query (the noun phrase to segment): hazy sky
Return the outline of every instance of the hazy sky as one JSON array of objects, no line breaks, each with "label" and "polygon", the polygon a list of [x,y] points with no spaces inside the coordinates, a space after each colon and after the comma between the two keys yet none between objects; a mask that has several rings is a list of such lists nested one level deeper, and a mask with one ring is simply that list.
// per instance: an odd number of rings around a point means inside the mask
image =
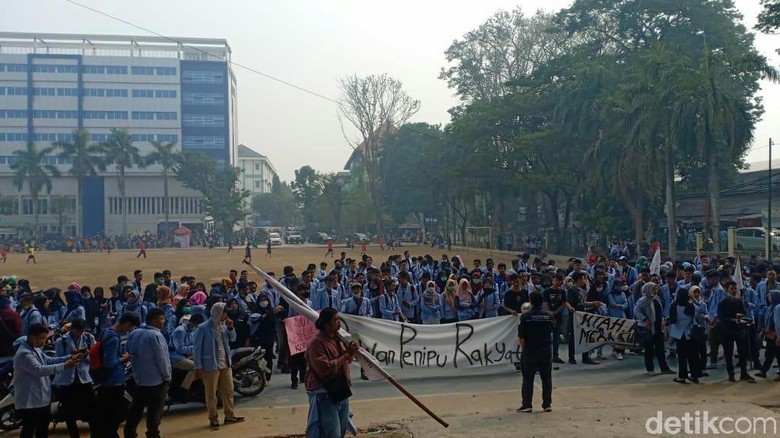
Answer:
[{"label": "hazy sky", "polygon": [[[325,0],[78,0],[82,3],[168,36],[219,37],[227,39],[232,48],[234,61],[327,96],[337,99],[339,92],[337,80],[346,75],[388,74],[402,80],[408,93],[421,101],[422,107],[413,120],[444,124],[450,119],[447,110],[458,102],[438,75],[445,62],[443,53],[452,41],[477,26],[499,9],[511,9],[520,3],[529,15],[537,9],[556,10],[571,4],[571,0],[395,0],[391,1]],[[335,171],[342,168],[351,151],[343,137],[334,104],[236,67],[239,95],[239,141],[268,156],[284,180],[292,179],[294,170],[307,163],[322,171]],[[138,34],[145,32],[59,0],[1,0],[0,29],[5,31]],[[766,160],[768,138],[774,135],[780,142],[780,133],[771,129],[780,125],[780,85],[764,84],[762,92],[766,113],[756,132],[756,141],[747,161]],[[780,58],[774,51],[780,44],[780,37],[757,34],[757,47],[776,66],[780,66]],[[760,9],[759,0],[735,0],[751,28]],[[778,147],[774,149],[776,159],[780,153]]]}]

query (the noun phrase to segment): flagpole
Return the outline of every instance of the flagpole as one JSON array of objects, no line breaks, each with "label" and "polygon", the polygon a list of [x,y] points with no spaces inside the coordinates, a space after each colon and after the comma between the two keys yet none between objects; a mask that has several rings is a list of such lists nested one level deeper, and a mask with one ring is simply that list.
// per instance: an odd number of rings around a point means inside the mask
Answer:
[{"label": "flagpole", "polygon": [[[384,370],[372,355],[361,347],[356,352],[358,359],[362,359],[361,364],[375,370],[379,373],[408,398],[431,417],[444,427],[448,428],[449,424],[433,412],[417,398],[412,394],[394,377]],[[318,318],[318,314],[305,303],[300,298],[271,276],[245,259],[244,262],[282,294],[288,302],[293,303],[299,307],[298,311],[304,316],[313,321]],[[352,341],[350,334],[342,329],[337,334],[343,342],[348,343]]]}]

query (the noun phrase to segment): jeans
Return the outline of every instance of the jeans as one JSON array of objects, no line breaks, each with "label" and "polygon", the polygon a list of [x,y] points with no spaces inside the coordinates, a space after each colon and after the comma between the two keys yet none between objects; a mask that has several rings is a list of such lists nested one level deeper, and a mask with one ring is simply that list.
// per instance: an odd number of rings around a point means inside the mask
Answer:
[{"label": "jeans", "polygon": [[552,366],[551,355],[549,350],[533,351],[524,351],[522,355],[522,375],[523,379],[522,384],[522,408],[528,408],[532,407],[533,395],[533,386],[536,373],[539,373],[542,384],[542,408],[546,408],[551,407],[552,385],[552,380],[551,376]]},{"label": "jeans", "polygon": [[729,376],[734,376],[734,365],[733,361],[734,351],[734,344],[736,343],[739,356],[739,360],[738,364],[740,368],[741,374],[743,376],[748,374],[747,366],[748,348],[747,342],[744,331],[741,329],[730,329],[724,328],[722,331],[722,342],[727,371]]},{"label": "jeans", "polygon": [[50,420],[50,406],[47,404],[46,406],[38,408],[24,409],[19,409],[17,412],[22,420],[22,426],[19,438],[48,438],[48,428]]},{"label": "jeans", "polygon": [[159,426],[161,423],[169,382],[164,382],[159,385],[150,387],[136,386],[133,392],[133,400],[124,428],[124,434],[125,438],[137,438],[137,428],[141,420],[145,407],[147,411],[146,427],[147,429],[146,434],[147,438],[160,438]]},{"label": "jeans", "polygon": [[232,369],[228,367],[217,371],[204,371],[203,376],[203,382],[205,390],[206,402],[209,420],[218,420],[217,401],[217,390],[221,396],[221,400],[223,404],[224,415],[225,419],[231,419],[235,417],[233,410],[234,402],[233,392],[234,388],[232,374]]},{"label": "jeans", "polygon": [[93,421],[90,425],[93,438],[119,438],[118,429],[122,421],[125,419],[128,406],[126,398],[124,396],[125,389],[124,384],[112,387],[102,387],[98,390],[97,397],[96,410]]},{"label": "jeans", "polygon": [[[332,402],[326,394],[317,394],[318,404],[318,408],[320,436],[316,438],[343,438],[346,434],[347,429],[349,422],[349,399],[343,401],[337,405]],[[315,438],[310,436],[307,432],[307,438]]]},{"label": "jeans", "polygon": [[646,370],[649,372],[654,372],[654,358],[658,360],[659,367],[661,371],[670,370],[664,353],[664,341],[663,332],[654,334],[643,344],[644,350],[644,358]]}]

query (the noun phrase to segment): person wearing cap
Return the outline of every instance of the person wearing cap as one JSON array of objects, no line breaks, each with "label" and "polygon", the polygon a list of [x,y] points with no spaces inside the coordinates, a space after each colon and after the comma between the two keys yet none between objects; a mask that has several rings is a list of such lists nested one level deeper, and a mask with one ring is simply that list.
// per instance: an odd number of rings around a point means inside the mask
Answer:
[{"label": "person wearing cap", "polygon": [[363,297],[363,286],[359,283],[353,283],[351,286],[352,296],[342,302],[340,311],[345,314],[366,317],[370,317],[371,313],[371,309],[370,300]]},{"label": "person wearing cap", "polygon": [[22,335],[27,335],[30,327],[36,324],[39,324],[49,326],[46,320],[39,309],[34,305],[33,296],[31,293],[25,293],[21,295],[20,299],[22,306],[22,310],[20,316],[22,327]]}]

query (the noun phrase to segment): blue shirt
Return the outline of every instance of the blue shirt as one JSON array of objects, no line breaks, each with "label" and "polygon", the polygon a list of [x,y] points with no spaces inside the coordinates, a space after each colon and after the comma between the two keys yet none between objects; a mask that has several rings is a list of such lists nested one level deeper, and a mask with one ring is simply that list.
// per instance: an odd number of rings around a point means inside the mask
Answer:
[{"label": "blue shirt", "polygon": [[[213,321],[208,320],[198,326],[194,333],[193,359],[195,369],[210,372],[219,370],[217,342],[221,342],[224,349],[227,367],[231,367],[230,348],[230,343],[235,341],[236,337],[236,330],[228,330],[225,324],[220,324],[219,328],[215,328]],[[216,334],[217,330],[220,333],[219,340]]]},{"label": "blue shirt", "polygon": [[706,279],[702,281],[700,286],[702,290],[702,297],[707,303],[707,308],[711,321],[718,317],[718,306],[721,301],[726,298],[727,294],[720,284],[713,287],[709,287]]},{"label": "blue shirt", "polygon": [[[399,285],[396,290],[396,294],[401,305],[401,309],[404,316],[408,319],[414,319],[419,299],[419,295],[415,287],[411,284],[407,283],[406,287]],[[405,305],[403,301],[410,302],[409,306]]]},{"label": "blue shirt", "polygon": [[47,322],[39,311],[35,307],[31,307],[22,311],[20,315],[22,326],[22,335],[28,335],[29,327],[35,324],[39,324],[48,325]]},{"label": "blue shirt", "polygon": [[127,350],[132,356],[131,361],[133,366],[132,371],[136,385],[146,387],[156,386],[171,380],[171,366],[167,343],[161,331],[155,327],[147,325],[137,329],[129,334],[127,342]]},{"label": "blue shirt", "polygon": [[382,315],[382,319],[394,321],[398,321],[398,317],[396,312],[400,310],[400,305],[396,294],[385,293],[379,297],[379,301],[380,311]]},{"label": "blue shirt", "polygon": [[362,301],[359,307],[354,296],[343,301],[340,310],[342,313],[359,316],[370,317],[371,315],[371,308],[370,299],[364,297],[360,300]]},{"label": "blue shirt", "polygon": [[105,372],[105,380],[103,383],[103,387],[114,387],[124,385],[125,381],[125,369],[124,365],[120,360],[122,355],[121,348],[121,337],[113,328],[109,327],[102,333],[101,344],[102,365]]},{"label": "blue shirt", "polygon": [[175,363],[180,361],[188,356],[192,356],[193,352],[194,342],[193,333],[189,328],[189,324],[182,324],[175,329],[171,334],[169,343],[171,363]]},{"label": "blue shirt", "polygon": [[23,342],[19,347],[14,358],[14,375],[13,380],[15,389],[14,394],[15,409],[29,409],[49,406],[51,402],[51,380],[49,376],[62,372],[64,368],[64,362],[68,360],[70,356],[50,358],[44,354],[40,348],[34,348],[27,342]]},{"label": "blue shirt", "polygon": [[[76,351],[82,349],[89,349],[95,342],[94,337],[89,332],[84,332],[78,340],[77,345],[72,335],[68,334],[58,339],[55,345],[56,356],[67,357]],[[92,379],[89,373],[89,359],[86,355],[76,368],[66,369],[56,375],[53,384],[57,386],[66,386],[75,383],[75,377],[77,373],[80,383],[91,383]]]},{"label": "blue shirt", "polygon": [[498,309],[502,306],[499,294],[495,289],[490,293],[483,289],[483,290],[479,292],[477,299],[479,301],[484,305],[480,307],[480,315],[484,317],[498,317]]},{"label": "blue shirt", "polygon": [[312,301],[314,310],[321,310],[325,308],[331,307],[335,309],[340,309],[341,305],[340,294],[337,289],[320,289],[310,296]]},{"label": "blue shirt", "polygon": [[[607,296],[607,312],[608,316],[616,318],[626,318],[626,311],[629,307],[628,303],[628,299],[623,291],[611,291]],[[619,308],[612,306],[620,306]]]}]

